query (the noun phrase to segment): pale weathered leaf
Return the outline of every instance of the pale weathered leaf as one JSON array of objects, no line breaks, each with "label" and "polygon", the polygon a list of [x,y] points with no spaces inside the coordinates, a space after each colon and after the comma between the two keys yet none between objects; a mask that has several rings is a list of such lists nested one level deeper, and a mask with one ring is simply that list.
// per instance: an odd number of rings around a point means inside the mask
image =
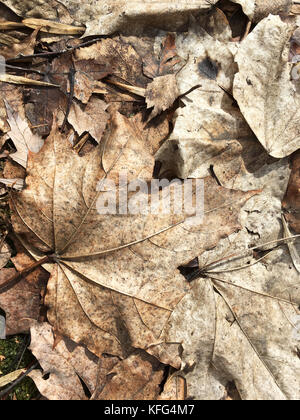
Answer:
[{"label": "pale weathered leaf", "polygon": [[[54,340],[54,332],[50,325],[46,323],[39,324],[36,322],[32,322],[31,331],[31,342],[30,349],[38,360],[44,372],[37,370],[31,372],[29,376],[33,379],[35,383],[42,395],[51,400],[87,400],[83,387],[79,378],[84,382],[91,392],[94,392],[95,387],[97,380],[97,372],[98,358],[90,353],[88,350],[66,338],[61,339],[57,344]],[[49,375],[48,379],[44,378],[45,375]]]},{"label": "pale weathered leaf", "polygon": [[33,134],[29,127],[27,122],[21,118],[18,114],[13,111],[9,104],[5,101],[8,119],[7,120],[10,126],[11,130],[8,134],[14,143],[17,150],[17,152],[10,155],[12,159],[18,163],[26,169],[27,164],[28,152],[38,153],[43,145],[43,139],[38,136]]},{"label": "pale weathered leaf", "polygon": [[175,111],[174,129],[170,137],[157,154],[157,158],[162,164],[161,176],[167,176],[168,172],[181,178],[194,177],[201,177],[209,175],[211,166],[223,166],[222,171],[233,174],[238,173],[243,163],[241,156],[243,148],[256,149],[256,140],[240,112],[234,104],[230,93],[236,68],[234,62],[234,45],[227,43],[222,43],[195,24],[190,29],[189,34],[179,35],[176,41],[178,54],[188,62],[177,75],[177,81],[180,95],[193,90],[181,99],[186,106]]},{"label": "pale weathered leaf", "polygon": [[234,95],[245,118],[259,140],[271,156],[281,158],[289,155],[299,148],[300,140],[298,127],[299,123],[299,112],[300,98],[297,84],[290,79],[291,65],[288,61],[289,43],[293,28],[289,24],[282,22],[278,16],[270,16],[258,24],[251,34],[243,41],[236,56],[236,61],[239,67],[239,73],[235,76],[234,87]]},{"label": "pale weathered leaf", "polygon": [[[287,244],[287,245],[289,249],[290,255],[294,265],[299,274],[300,274],[300,257],[294,244],[292,241],[288,241]],[[284,215],[282,215],[282,221],[284,229],[284,237],[288,237],[286,238],[292,237],[292,236],[287,223],[285,219]]]}]

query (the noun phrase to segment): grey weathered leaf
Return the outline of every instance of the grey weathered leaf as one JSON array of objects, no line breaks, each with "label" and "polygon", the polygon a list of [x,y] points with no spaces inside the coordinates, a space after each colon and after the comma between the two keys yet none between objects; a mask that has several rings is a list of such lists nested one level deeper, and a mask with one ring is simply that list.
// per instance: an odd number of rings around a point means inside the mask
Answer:
[{"label": "grey weathered leaf", "polygon": [[299,112],[300,98],[297,84],[291,80],[290,75],[292,64],[288,62],[289,42],[293,29],[290,24],[282,22],[279,17],[271,15],[259,23],[253,31],[241,45],[236,56],[236,61],[239,67],[239,73],[235,76],[233,93],[245,118],[259,140],[270,155],[277,158],[281,158],[289,155],[298,149],[300,144],[299,127]]}]

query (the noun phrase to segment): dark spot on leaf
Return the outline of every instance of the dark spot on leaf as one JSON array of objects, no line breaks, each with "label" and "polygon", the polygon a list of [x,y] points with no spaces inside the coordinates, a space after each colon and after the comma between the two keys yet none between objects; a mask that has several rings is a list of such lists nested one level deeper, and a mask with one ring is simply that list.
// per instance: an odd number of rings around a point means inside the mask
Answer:
[{"label": "dark spot on leaf", "polygon": [[198,64],[198,69],[201,75],[211,80],[216,80],[218,73],[218,65],[207,57],[208,58],[206,58]]}]

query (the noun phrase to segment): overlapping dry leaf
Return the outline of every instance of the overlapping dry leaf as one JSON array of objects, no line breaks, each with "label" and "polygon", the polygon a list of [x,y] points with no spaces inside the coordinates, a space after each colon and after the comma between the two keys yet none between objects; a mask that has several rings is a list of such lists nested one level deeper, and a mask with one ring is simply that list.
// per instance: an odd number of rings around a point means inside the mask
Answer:
[{"label": "overlapping dry leaf", "polygon": [[74,102],[71,108],[68,120],[73,127],[80,136],[86,132],[90,134],[98,143],[100,143],[108,121],[109,119],[109,115],[106,111],[108,106],[103,100],[96,98],[92,98],[88,103],[84,109]]},{"label": "overlapping dry leaf", "polygon": [[[45,18],[75,26],[87,25],[86,35],[111,33],[120,30],[122,36],[106,39],[53,60],[46,80],[60,85],[62,90],[48,90],[49,108],[45,96],[33,91],[25,112],[33,125],[47,124],[45,130],[38,128],[40,134],[49,134],[53,111],[58,108],[59,125],[64,117],[70,88],[68,74],[73,65],[76,71],[74,99],[68,119],[74,129],[66,136],[60,133],[55,125],[41,152],[29,157],[25,192],[14,194],[12,202],[14,228],[36,260],[53,253],[47,268],[51,273],[47,294],[48,318],[54,330],[85,346],[102,360],[97,368],[87,360],[82,347],[76,347],[81,356],[73,359],[73,351],[66,347],[66,338],[54,351],[52,331],[48,325],[34,326],[33,335],[50,336],[47,344],[34,340],[34,349],[45,373],[53,368],[47,381],[39,371],[32,374],[40,390],[47,398],[86,399],[77,374],[87,384],[93,399],[146,399],[159,398],[224,399],[233,383],[241,399],[299,399],[299,278],[294,259],[300,244],[294,241],[292,260],[287,245],[276,241],[287,234],[281,222],[282,202],[290,226],[297,231],[299,167],[296,153],[293,161],[291,178],[287,159],[275,160],[289,155],[299,148],[298,127],[298,84],[290,79],[292,64],[288,63],[289,40],[293,27],[273,15],[262,20],[241,44],[233,41],[231,29],[223,11],[213,6],[214,1],[199,1],[188,4],[138,2],[82,2],[79,10],[75,0],[24,2],[5,0],[5,4],[21,16]],[[98,215],[95,204],[112,197],[100,180],[110,179],[116,182],[119,195],[125,192],[119,182],[119,171],[128,170],[129,179],[152,180],[155,154],[161,165],[160,176],[187,178],[214,176],[205,180],[205,216],[204,223],[190,227],[176,215]],[[235,0],[254,23],[271,13],[289,12],[290,0],[246,2]],[[83,159],[75,154],[67,140],[75,131],[80,136],[88,132],[100,145]],[[152,117],[171,107],[179,95],[183,95],[173,121],[175,131],[159,151],[160,146],[169,134],[172,111],[147,123],[147,113],[138,112],[145,103],[133,93],[143,91],[148,107],[154,107]],[[204,277],[189,283],[177,268],[193,260],[193,267],[199,262],[200,268],[234,253],[243,257],[207,266]],[[163,394],[158,397],[162,373],[160,361],[181,370],[169,376]],[[171,34],[153,29],[150,25],[173,31],[189,21],[189,31]],[[7,132],[6,112],[0,101],[0,128]],[[110,103],[111,120],[103,137],[108,116],[106,103]],[[24,121],[22,101],[14,107]],[[196,21],[190,12],[206,11]],[[85,363],[93,370],[84,376]],[[103,353],[119,357],[103,359]],[[104,95],[105,102],[96,97],[95,93]],[[115,110],[131,116],[129,120]],[[54,5],[59,8],[54,18]],[[260,243],[258,251],[251,248]],[[229,8],[239,8],[231,3]]]},{"label": "overlapping dry leaf", "polygon": [[299,92],[297,83],[291,81],[290,73],[292,65],[288,62],[289,46],[289,40],[292,34],[293,28],[290,24],[282,22],[278,16],[270,16],[258,24],[254,30],[241,45],[236,56],[236,61],[239,67],[239,71],[234,80],[234,95],[245,118],[259,140],[271,156],[281,158],[289,155],[299,148],[300,141],[298,129],[299,120]]},{"label": "overlapping dry leaf", "polygon": [[126,359],[118,363],[107,375],[107,382],[102,391],[98,396],[97,400],[156,400],[160,392],[160,385],[163,379],[164,373],[164,366],[158,362],[158,360],[144,352],[135,352]]},{"label": "overlapping dry leaf", "polygon": [[[54,345],[54,332],[50,325],[46,323],[40,324],[32,322],[31,331],[31,342],[30,349],[39,361],[43,371],[36,370],[30,373],[30,376],[34,381],[39,390],[43,396],[50,400],[86,400],[87,398],[80,379],[83,381],[91,393],[94,392],[97,379],[98,358],[82,346],[78,345],[67,338],[62,338],[59,342]],[[49,375],[46,380],[45,375]]]},{"label": "overlapping dry leaf", "polygon": [[[23,333],[28,333],[32,320],[37,320],[39,319],[42,302],[42,295],[44,293],[49,275],[43,268],[38,268],[29,274],[12,288],[6,290],[4,289],[0,295],[0,308],[5,311],[6,317],[6,335],[13,335]],[[34,260],[20,250],[16,256],[12,260],[18,271],[26,268],[32,264]],[[17,271],[13,268],[2,269],[0,273],[0,286],[12,277]]]},{"label": "overlapping dry leaf", "polygon": [[29,151],[37,154],[43,145],[43,139],[38,136],[33,134],[26,120],[23,120],[16,112],[15,114],[9,104],[5,102],[6,106],[8,121],[11,129],[8,134],[13,142],[18,152],[11,154],[11,158],[26,169],[28,156]]},{"label": "overlapping dry leaf", "polygon": [[[236,68],[234,62],[234,55],[236,46],[232,43],[225,43],[212,36],[195,24],[190,29],[190,33],[178,36],[176,41],[178,54],[188,61],[177,76],[179,91],[181,95],[191,90],[182,100],[185,106],[177,110],[174,122],[174,129],[170,138],[157,154],[157,158],[163,165],[164,175],[169,172],[181,178],[192,177],[201,177],[209,175],[211,166],[222,168],[226,175],[231,177],[240,172],[243,162],[243,150],[257,150],[256,140],[236,105],[230,93]],[[200,85],[197,89],[192,89]]]}]

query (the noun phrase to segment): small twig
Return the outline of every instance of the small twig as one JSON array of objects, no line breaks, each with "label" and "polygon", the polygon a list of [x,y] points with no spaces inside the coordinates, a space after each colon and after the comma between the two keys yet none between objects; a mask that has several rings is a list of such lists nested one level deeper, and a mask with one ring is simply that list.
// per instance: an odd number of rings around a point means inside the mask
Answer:
[{"label": "small twig", "polygon": [[73,150],[74,150],[79,154],[86,143],[89,137],[89,133],[86,133],[80,140],[73,148]]},{"label": "small twig", "polygon": [[69,94],[68,99],[67,107],[65,117],[63,123],[61,127],[61,131],[63,132],[67,123],[73,100],[74,96],[75,84],[75,77],[76,71],[74,67],[73,66],[70,70],[69,74],[70,90]]},{"label": "small twig", "polygon": [[0,399],[1,399],[7,395],[9,393],[21,382],[35,369],[39,366],[39,363],[36,363],[32,366],[23,374],[10,385],[1,392],[0,393]]},{"label": "small twig", "polygon": [[40,75],[45,76],[46,74],[38,70],[30,68],[27,69],[27,68],[20,67],[6,64],[5,65],[8,69],[17,70],[25,72],[35,73]]},{"label": "small twig", "polygon": [[37,268],[43,265],[44,264],[53,262],[52,261],[51,256],[47,256],[45,257],[39,261],[33,264],[21,271],[17,273],[11,278],[2,284],[0,286],[0,294],[7,292],[10,288],[14,286],[21,281],[23,277],[30,273]]}]

